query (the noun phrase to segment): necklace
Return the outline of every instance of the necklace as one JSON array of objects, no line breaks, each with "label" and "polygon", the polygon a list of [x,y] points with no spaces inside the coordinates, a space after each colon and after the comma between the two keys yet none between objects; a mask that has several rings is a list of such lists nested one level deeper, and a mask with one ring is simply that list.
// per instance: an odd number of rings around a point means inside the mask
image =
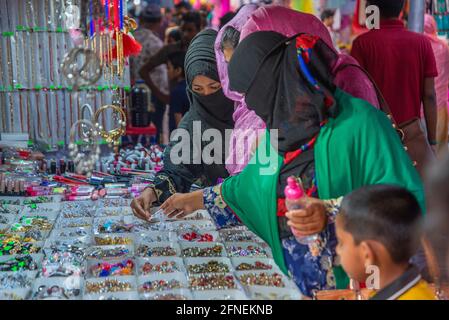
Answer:
[{"label": "necklace", "polygon": [[24,128],[23,117],[23,112],[25,112],[21,109],[23,108],[22,101],[22,92],[19,91],[18,93],[19,97],[19,108],[20,118],[21,132],[25,132]]},{"label": "necklace", "polygon": [[35,96],[36,108],[37,112],[38,124],[37,128],[38,130],[38,134],[39,138],[43,139],[44,137],[42,131],[42,125],[41,118],[40,113],[41,115],[40,109],[39,98],[39,94],[36,90]]},{"label": "necklace", "polygon": [[[32,52],[30,52],[31,60],[31,64],[29,67],[30,79],[31,83],[29,85],[30,90],[36,83],[35,72],[36,68],[35,61],[35,54]],[[32,1],[30,0],[28,1],[27,12],[27,18],[29,25],[29,29],[32,30],[34,23],[33,24],[34,18],[32,14]],[[34,32],[29,34],[30,46],[31,48],[35,48],[35,36]]]}]

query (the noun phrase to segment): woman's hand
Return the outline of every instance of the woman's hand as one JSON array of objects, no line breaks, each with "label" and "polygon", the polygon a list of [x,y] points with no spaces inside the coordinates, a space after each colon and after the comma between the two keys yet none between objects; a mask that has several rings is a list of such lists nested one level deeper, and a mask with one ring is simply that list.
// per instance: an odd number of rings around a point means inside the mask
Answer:
[{"label": "woman's hand", "polygon": [[324,202],[318,199],[309,197],[306,197],[300,200],[300,204],[303,209],[295,210],[287,212],[286,216],[289,220],[287,224],[292,228],[294,235],[300,237],[309,236],[314,234],[319,233],[324,230],[327,224],[327,220],[326,209]]},{"label": "woman's hand", "polygon": [[147,188],[142,192],[140,196],[134,199],[131,203],[131,207],[133,211],[133,214],[137,217],[144,220],[149,221],[151,217],[150,208],[151,210],[152,205],[157,199],[155,192],[152,188]]},{"label": "woman's hand", "polygon": [[186,194],[178,193],[173,195],[169,198],[162,204],[160,208],[166,213],[169,218],[174,218],[181,219],[188,215],[197,210],[204,209],[203,198],[203,194],[202,190],[201,190]]}]

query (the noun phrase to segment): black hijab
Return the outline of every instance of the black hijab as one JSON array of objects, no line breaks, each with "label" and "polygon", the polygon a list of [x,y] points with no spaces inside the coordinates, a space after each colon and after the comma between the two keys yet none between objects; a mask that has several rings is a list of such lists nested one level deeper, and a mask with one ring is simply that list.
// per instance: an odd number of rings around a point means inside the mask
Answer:
[{"label": "black hijab", "polygon": [[[160,204],[176,192],[186,193],[190,192],[192,184],[199,181],[203,187],[212,186],[217,183],[218,178],[226,178],[228,173],[224,165],[228,147],[226,133],[226,129],[232,129],[234,125],[232,117],[234,109],[234,102],[225,97],[221,89],[215,93],[207,96],[198,95],[192,91],[192,82],[196,75],[203,75],[219,82],[214,47],[217,32],[209,29],[201,32],[192,40],[186,54],[185,65],[186,81],[188,86],[187,91],[190,103],[190,108],[181,121],[178,128],[181,133],[185,129],[189,134],[191,139],[183,139],[182,134],[178,135],[176,129],[172,134],[169,146],[164,151],[164,169],[156,175],[154,186]],[[221,131],[221,144],[225,150],[213,155],[214,160],[221,161],[208,164],[202,161],[202,152],[210,142],[195,138],[198,133],[202,134],[209,129],[217,129]],[[172,161],[172,151],[176,148],[180,150],[189,150],[190,163],[182,164]],[[200,133],[195,126],[195,122],[200,122]],[[173,153],[177,156],[181,156],[177,151]]]},{"label": "black hijab", "polygon": [[214,30],[210,29],[206,29],[196,35],[191,42],[186,54],[185,63],[185,70],[187,85],[187,91],[191,110],[199,114],[203,121],[207,122],[212,127],[218,129],[223,132],[224,130],[233,128],[234,124],[232,116],[234,109],[234,103],[225,96],[222,89],[210,95],[202,96],[192,91],[192,83],[195,77],[199,75],[203,75],[216,81],[220,82],[214,48],[214,44],[218,33]]},{"label": "black hijab", "polygon": [[[307,67],[321,89],[319,90],[307,81],[307,73],[299,66],[296,44],[296,39],[298,35],[288,38],[278,33],[269,31],[262,31],[251,34],[241,42],[235,51],[228,67],[231,90],[245,94],[245,100],[249,108],[254,110],[265,122],[268,129],[278,129],[278,141],[273,141],[272,135],[272,144],[278,147],[279,153],[283,155],[296,150],[309,141],[319,133],[322,122],[336,113],[336,105],[333,99],[329,100],[335,90],[330,66],[336,58],[334,53],[322,40],[318,40],[310,51]],[[283,196],[283,190],[288,176],[293,175],[305,176],[311,181],[303,181],[306,186],[311,184],[312,177],[314,170],[314,156],[313,149],[308,149],[290,163],[284,164],[281,169],[278,186],[278,196]]]}]

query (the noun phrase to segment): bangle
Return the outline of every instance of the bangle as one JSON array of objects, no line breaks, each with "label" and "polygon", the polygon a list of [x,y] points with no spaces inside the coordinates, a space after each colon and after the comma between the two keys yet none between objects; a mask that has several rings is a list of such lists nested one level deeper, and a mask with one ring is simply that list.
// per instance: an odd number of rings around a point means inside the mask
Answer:
[{"label": "bangle", "polygon": [[435,140],[430,140],[428,141],[431,146],[435,146],[439,143]]}]

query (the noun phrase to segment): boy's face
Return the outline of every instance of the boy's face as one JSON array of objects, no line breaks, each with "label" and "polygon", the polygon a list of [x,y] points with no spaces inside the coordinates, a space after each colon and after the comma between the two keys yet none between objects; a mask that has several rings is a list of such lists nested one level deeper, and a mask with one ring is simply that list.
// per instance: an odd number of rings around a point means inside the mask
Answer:
[{"label": "boy's face", "polygon": [[344,219],[338,214],[336,221],[336,232],[338,243],[336,251],[340,258],[341,263],[343,268],[349,277],[360,282],[364,282],[367,276],[365,268],[365,262],[363,258],[361,245],[356,245],[353,236],[344,229]]},{"label": "boy's face", "polygon": [[186,43],[190,43],[191,41],[199,32],[195,24],[190,22],[186,23],[183,22],[181,25],[181,30],[183,38],[183,39],[185,42]]},{"label": "boy's face", "polygon": [[179,73],[180,73],[178,69],[174,67],[172,63],[169,61],[168,60],[167,67],[167,71],[169,80],[172,81],[177,80],[178,76],[179,78]]}]

